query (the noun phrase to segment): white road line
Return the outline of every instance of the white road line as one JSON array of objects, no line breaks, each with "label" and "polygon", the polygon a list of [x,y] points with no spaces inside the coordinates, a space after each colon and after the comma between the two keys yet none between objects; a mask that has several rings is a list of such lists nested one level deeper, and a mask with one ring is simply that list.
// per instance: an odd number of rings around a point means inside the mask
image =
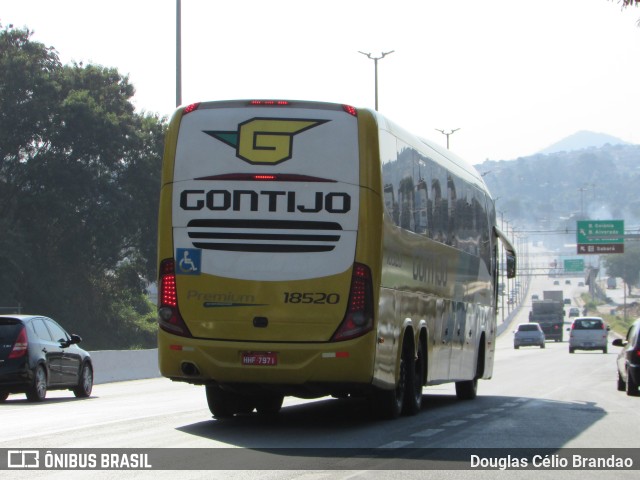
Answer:
[{"label": "white road line", "polygon": [[467,420],[454,420],[441,425],[444,427],[453,427],[461,425],[468,422],[465,421]]},{"label": "white road line", "polygon": [[482,418],[489,415],[486,413],[479,413],[477,414],[472,414],[467,416],[466,418],[471,419],[477,419]]},{"label": "white road line", "polygon": [[410,436],[414,437],[430,437],[444,431],[444,429],[428,429],[415,433]]},{"label": "white road line", "polygon": [[379,448],[383,448],[392,449],[401,448],[414,443],[413,441],[395,441],[378,447]]}]

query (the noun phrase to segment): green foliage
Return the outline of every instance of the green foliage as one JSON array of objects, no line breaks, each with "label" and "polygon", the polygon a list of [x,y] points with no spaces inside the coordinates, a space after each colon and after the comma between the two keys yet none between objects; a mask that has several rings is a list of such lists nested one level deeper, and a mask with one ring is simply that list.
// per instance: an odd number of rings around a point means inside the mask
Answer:
[{"label": "green foliage", "polygon": [[605,301],[593,299],[589,293],[584,293],[580,296],[588,310],[588,314],[602,317],[606,324],[615,332],[622,336],[625,336],[629,328],[637,317],[631,314],[628,314],[626,320],[624,317],[624,308],[621,313],[618,308],[611,306],[610,313],[602,313],[598,308],[598,306],[606,305]]},{"label": "green foliage", "polygon": [[624,337],[627,333],[631,325],[636,319],[629,317],[625,320],[623,316],[606,314],[601,316],[605,320],[606,324],[610,326],[613,331]]},{"label": "green foliage", "polygon": [[150,346],[155,345],[155,323],[148,322],[155,309],[146,301],[145,286],[155,280],[156,226],[163,138],[166,121],[153,115],[136,113],[131,101],[135,88],[115,69],[92,65],[61,65],[54,49],[30,40],[31,32],[8,27],[0,31],[0,226],[0,260],[4,267],[0,272],[0,306],[22,305],[23,311],[49,315],[57,319],[67,328],[82,336],[88,348],[124,348],[131,344]]},{"label": "green foliage", "polygon": [[640,244],[628,241],[625,245],[625,250],[623,254],[610,255],[606,255],[602,257],[603,264],[609,276],[618,277],[622,278],[629,289],[630,294],[632,285],[637,285],[640,274]]}]

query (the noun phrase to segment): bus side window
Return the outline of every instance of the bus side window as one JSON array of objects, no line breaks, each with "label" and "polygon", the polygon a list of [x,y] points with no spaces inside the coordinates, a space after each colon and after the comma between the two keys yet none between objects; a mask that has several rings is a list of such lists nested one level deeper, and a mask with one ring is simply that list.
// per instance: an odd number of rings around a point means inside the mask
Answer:
[{"label": "bus side window", "polygon": [[413,219],[414,205],[414,200],[415,196],[414,189],[413,178],[408,176],[401,180],[399,189],[400,207],[400,227],[410,231],[415,231],[414,218]]},{"label": "bus side window", "polygon": [[396,137],[384,130],[380,130],[379,135],[379,140],[380,156],[382,163],[383,191],[385,207],[392,220],[395,225],[399,225],[400,215],[398,201],[394,187],[395,180],[398,176],[399,161],[398,160],[397,141]]},{"label": "bus side window", "polygon": [[429,219],[428,211],[429,205],[428,191],[426,182],[422,177],[417,185],[416,198],[416,205],[415,216],[416,232],[424,235],[428,235],[429,225],[428,221]]},{"label": "bus side window", "polygon": [[456,186],[451,176],[447,174],[447,192],[448,196],[446,232],[447,232],[447,239],[446,244],[456,246],[458,245],[457,238],[458,221],[456,217],[457,214],[456,210],[457,192]]},{"label": "bus side window", "polygon": [[398,225],[399,221],[399,210],[397,202],[395,200],[394,190],[392,184],[389,183],[384,185],[384,199],[385,205],[387,212],[393,220],[394,224]]}]

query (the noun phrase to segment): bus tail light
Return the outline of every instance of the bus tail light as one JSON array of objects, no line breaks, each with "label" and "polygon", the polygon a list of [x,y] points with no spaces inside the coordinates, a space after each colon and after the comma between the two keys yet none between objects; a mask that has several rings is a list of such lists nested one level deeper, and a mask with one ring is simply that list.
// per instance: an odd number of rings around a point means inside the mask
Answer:
[{"label": "bus tail light", "polygon": [[353,269],[349,298],[346,314],[338,329],[332,337],[332,341],[343,341],[361,336],[373,329],[373,291],[372,278],[370,270],[366,265],[355,263]]},{"label": "bus tail light", "polygon": [[289,105],[289,101],[285,100],[251,100],[249,105],[256,106],[285,106]]},{"label": "bus tail light", "polygon": [[159,292],[159,306],[158,315],[159,327],[166,332],[176,335],[187,337],[192,336],[180,314],[178,306],[175,269],[175,262],[173,258],[163,260],[160,265]]},{"label": "bus tail light", "polygon": [[199,108],[200,104],[200,102],[195,102],[197,103],[193,103],[186,106],[183,111],[183,115],[187,115],[187,114],[191,113]]},{"label": "bus tail light", "polygon": [[342,107],[345,112],[355,117],[357,117],[357,110],[355,107],[348,105],[343,105]]}]

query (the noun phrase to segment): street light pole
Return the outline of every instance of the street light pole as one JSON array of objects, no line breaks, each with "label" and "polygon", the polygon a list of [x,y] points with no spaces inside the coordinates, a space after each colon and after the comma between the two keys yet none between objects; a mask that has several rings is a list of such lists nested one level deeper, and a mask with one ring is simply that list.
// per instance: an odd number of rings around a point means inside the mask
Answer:
[{"label": "street light pole", "polygon": [[182,103],[181,59],[181,0],[176,0],[176,108]]},{"label": "street light pole", "polygon": [[394,50],[387,52],[382,52],[380,57],[374,57],[369,53],[365,53],[361,51],[357,52],[366,56],[370,59],[374,60],[375,87],[375,110],[378,111],[378,60],[379,60],[392,53],[394,53]]},{"label": "street light pole", "polygon": [[443,130],[437,129],[436,130],[440,132],[446,136],[447,145],[447,149],[449,149],[449,136],[453,134],[455,132],[461,128],[455,128],[457,129],[453,129],[449,132],[448,133]]}]

